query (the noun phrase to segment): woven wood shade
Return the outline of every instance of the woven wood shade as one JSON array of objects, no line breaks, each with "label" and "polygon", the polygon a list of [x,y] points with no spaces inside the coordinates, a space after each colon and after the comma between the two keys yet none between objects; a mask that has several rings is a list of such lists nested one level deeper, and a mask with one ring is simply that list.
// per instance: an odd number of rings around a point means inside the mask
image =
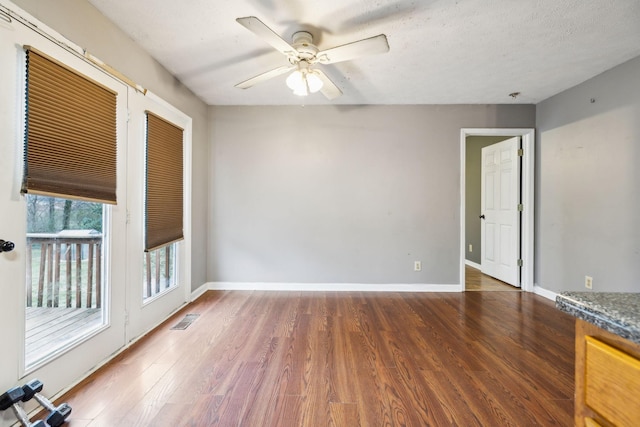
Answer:
[{"label": "woven wood shade", "polygon": [[27,69],[25,151],[24,178],[22,192],[116,204],[116,92],[74,71],[55,60],[27,46]]},{"label": "woven wood shade", "polygon": [[179,240],[183,239],[183,130],[178,127],[147,111],[146,181],[145,214],[145,251],[150,251]]}]

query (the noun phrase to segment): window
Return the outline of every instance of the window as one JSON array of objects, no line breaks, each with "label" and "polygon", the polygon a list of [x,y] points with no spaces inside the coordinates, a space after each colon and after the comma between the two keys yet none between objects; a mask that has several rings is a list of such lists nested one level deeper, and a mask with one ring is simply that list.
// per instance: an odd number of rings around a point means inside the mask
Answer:
[{"label": "window", "polygon": [[27,369],[63,352],[104,326],[107,318],[104,296],[108,291],[103,274],[105,265],[104,234],[109,204],[116,204],[116,92],[86,77],[30,47],[26,47],[26,119],[22,192],[26,194],[27,207],[25,365]]},{"label": "window", "polygon": [[25,359],[26,367],[30,366],[70,345],[104,325],[103,306],[103,230],[104,204],[28,194],[27,198],[26,295],[26,338]]},{"label": "window", "polygon": [[152,251],[145,252],[144,261],[144,275],[143,300],[156,296],[177,285],[176,277],[176,258],[177,244],[174,243]]},{"label": "window", "polygon": [[179,245],[173,242],[183,239],[183,130],[154,114],[147,112],[146,171],[145,184],[145,243],[143,299],[151,298],[177,285],[176,278],[176,253]]}]

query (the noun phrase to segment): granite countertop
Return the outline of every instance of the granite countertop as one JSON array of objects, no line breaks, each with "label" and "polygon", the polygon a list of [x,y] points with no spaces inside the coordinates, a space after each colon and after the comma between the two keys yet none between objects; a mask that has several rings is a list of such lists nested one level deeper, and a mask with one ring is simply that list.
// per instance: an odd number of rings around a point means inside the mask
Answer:
[{"label": "granite countertop", "polygon": [[618,293],[596,292],[564,292],[556,297],[556,307],[576,317],[589,322],[603,329],[636,343],[640,345],[640,293]]}]

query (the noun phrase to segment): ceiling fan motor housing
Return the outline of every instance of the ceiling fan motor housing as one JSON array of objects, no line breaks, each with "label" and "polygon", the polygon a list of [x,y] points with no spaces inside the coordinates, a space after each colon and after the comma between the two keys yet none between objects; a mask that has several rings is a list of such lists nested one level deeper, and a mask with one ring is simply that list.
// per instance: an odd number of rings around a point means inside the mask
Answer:
[{"label": "ceiling fan motor housing", "polygon": [[292,37],[292,45],[298,53],[298,60],[309,60],[315,58],[315,57],[319,50],[313,43],[313,35],[306,31],[299,31],[294,33]]}]

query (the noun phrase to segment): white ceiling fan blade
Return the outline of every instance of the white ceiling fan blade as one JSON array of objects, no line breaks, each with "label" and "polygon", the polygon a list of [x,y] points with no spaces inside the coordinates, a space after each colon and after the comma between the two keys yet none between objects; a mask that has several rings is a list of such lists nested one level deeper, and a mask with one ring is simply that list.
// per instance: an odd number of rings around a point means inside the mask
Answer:
[{"label": "white ceiling fan blade", "polygon": [[385,53],[389,51],[389,46],[386,35],[380,33],[380,35],[339,46],[322,51],[321,51],[316,55],[317,61],[323,64],[331,64],[345,61],[372,54]]},{"label": "white ceiling fan blade", "polygon": [[296,65],[285,65],[258,75],[254,77],[242,82],[235,85],[236,88],[246,89],[260,83],[285,73],[296,68]]},{"label": "white ceiling fan blade", "polygon": [[342,95],[342,91],[333,83],[325,73],[320,70],[316,69],[315,68],[314,73],[316,73],[323,83],[323,85],[320,91],[327,99],[332,100]]},{"label": "white ceiling fan blade", "polygon": [[297,51],[288,43],[284,40],[276,33],[260,20],[256,17],[250,16],[248,17],[237,18],[236,21],[252,32],[279,51],[289,57],[297,55]]}]

